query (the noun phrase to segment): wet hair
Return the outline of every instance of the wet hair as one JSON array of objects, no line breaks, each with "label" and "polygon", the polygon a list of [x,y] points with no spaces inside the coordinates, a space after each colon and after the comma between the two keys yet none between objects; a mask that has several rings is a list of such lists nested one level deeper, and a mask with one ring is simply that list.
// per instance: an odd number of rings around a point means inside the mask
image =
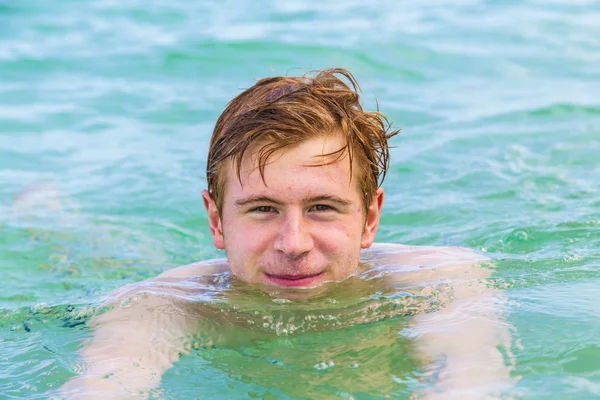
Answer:
[{"label": "wet hair", "polygon": [[[370,112],[364,111],[359,101],[360,89],[353,75],[344,68],[318,70],[299,77],[273,77],[261,79],[253,86],[245,90],[229,102],[217,121],[211,139],[207,163],[207,176],[208,190],[221,214],[226,187],[224,166],[231,160],[237,176],[241,183],[241,167],[244,156],[249,147],[256,144],[260,146],[257,152],[258,170],[266,185],[264,171],[270,156],[277,151],[296,146],[312,138],[343,135],[346,145],[331,153],[323,154],[322,162],[313,165],[318,166],[332,164],[342,159],[347,155],[350,163],[351,179],[356,178],[365,209],[369,206],[378,187],[382,184],[389,166],[389,151],[388,140],[400,131],[393,129],[385,116],[378,111]],[[357,167],[358,171],[353,171],[353,166]]]}]

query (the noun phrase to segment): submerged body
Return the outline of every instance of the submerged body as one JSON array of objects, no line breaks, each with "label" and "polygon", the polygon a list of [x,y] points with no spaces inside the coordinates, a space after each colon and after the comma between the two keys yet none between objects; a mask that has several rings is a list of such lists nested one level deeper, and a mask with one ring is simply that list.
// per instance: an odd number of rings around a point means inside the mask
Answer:
[{"label": "submerged body", "polygon": [[[491,270],[480,264],[485,258],[465,249],[454,248],[377,244],[361,253],[361,264],[357,273],[345,280],[313,288],[296,289],[249,285],[232,277],[226,260],[212,260],[173,269],[153,279],[123,287],[110,295],[104,304],[115,308],[94,318],[91,324],[97,331],[82,353],[87,366],[86,372],[72,379],[61,390],[65,398],[127,398],[133,395],[148,394],[160,384],[161,377],[181,356],[200,346],[235,348],[254,345],[285,337],[293,338],[389,321],[397,330],[359,343],[351,343],[332,351],[341,354],[408,341],[413,349],[405,357],[410,357],[426,371],[419,391],[428,398],[486,398],[511,384],[510,368],[503,356],[510,353],[510,333],[502,314],[502,299],[499,293],[487,289],[485,279]],[[401,373],[390,366],[378,371],[378,377],[352,384],[355,393],[384,393],[395,386],[393,377]],[[325,362],[323,369],[333,354],[314,358]],[[198,382],[200,390],[211,382]]]}]

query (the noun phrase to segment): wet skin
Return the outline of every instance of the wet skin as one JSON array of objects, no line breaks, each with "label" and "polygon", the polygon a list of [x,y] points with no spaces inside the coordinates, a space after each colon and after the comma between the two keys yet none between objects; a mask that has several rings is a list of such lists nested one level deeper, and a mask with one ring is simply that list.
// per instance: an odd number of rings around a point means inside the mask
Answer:
[{"label": "wet skin", "polygon": [[263,180],[257,167],[256,152],[259,146],[254,146],[242,162],[241,181],[237,178],[233,165],[226,167],[226,187],[221,214],[208,192],[203,192],[204,203],[208,213],[211,233],[215,247],[226,251],[229,267],[234,275],[243,281],[281,287],[314,287],[329,281],[339,281],[355,273],[359,263],[360,250],[371,247],[378,226],[381,207],[383,203],[383,189],[378,189],[366,211],[358,188],[357,177],[351,178],[350,163],[346,157],[328,165],[322,165],[332,161],[321,155],[336,151],[344,146],[343,137],[336,135],[308,140],[295,147],[273,154],[265,168]]}]

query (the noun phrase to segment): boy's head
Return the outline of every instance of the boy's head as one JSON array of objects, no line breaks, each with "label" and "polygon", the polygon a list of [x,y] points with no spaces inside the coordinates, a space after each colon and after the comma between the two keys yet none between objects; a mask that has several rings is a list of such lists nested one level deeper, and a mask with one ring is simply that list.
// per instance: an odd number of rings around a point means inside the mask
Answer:
[{"label": "boy's head", "polygon": [[[207,167],[208,191],[203,192],[213,242],[217,248],[225,250],[233,274],[245,281],[283,287],[318,286],[324,282],[341,280],[356,272],[361,248],[368,248],[373,242],[383,201],[383,189],[379,188],[388,166],[388,139],[398,131],[391,131],[384,116],[376,112],[364,112],[359,102],[358,87],[350,72],[341,69],[321,70],[313,77],[280,77],[263,79],[231,101],[217,121],[210,146]],[[344,83],[338,76],[345,77],[349,84]]]}]

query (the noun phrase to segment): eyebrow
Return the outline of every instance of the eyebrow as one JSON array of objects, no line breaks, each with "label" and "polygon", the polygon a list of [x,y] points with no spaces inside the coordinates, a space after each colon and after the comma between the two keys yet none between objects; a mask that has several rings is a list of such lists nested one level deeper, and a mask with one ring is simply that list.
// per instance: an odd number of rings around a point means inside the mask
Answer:
[{"label": "eyebrow", "polygon": [[[321,201],[328,201],[336,203],[342,206],[348,206],[352,205],[352,201],[333,195],[321,195],[319,196],[302,198],[301,201],[303,203],[313,203]],[[251,196],[242,198],[235,201],[235,205],[238,207],[246,206],[250,204],[259,202],[275,204],[280,206],[284,204],[283,202],[276,200],[267,196]]]},{"label": "eyebrow", "polygon": [[319,196],[307,198],[304,198],[303,201],[305,203],[313,203],[321,201],[330,201],[344,206],[348,206],[352,205],[352,201],[333,195],[323,195]]},{"label": "eyebrow", "polygon": [[277,205],[283,205],[283,203],[281,202],[266,196],[250,196],[248,197],[242,198],[235,201],[235,205],[238,207],[246,206],[246,205],[259,202],[276,204]]}]

